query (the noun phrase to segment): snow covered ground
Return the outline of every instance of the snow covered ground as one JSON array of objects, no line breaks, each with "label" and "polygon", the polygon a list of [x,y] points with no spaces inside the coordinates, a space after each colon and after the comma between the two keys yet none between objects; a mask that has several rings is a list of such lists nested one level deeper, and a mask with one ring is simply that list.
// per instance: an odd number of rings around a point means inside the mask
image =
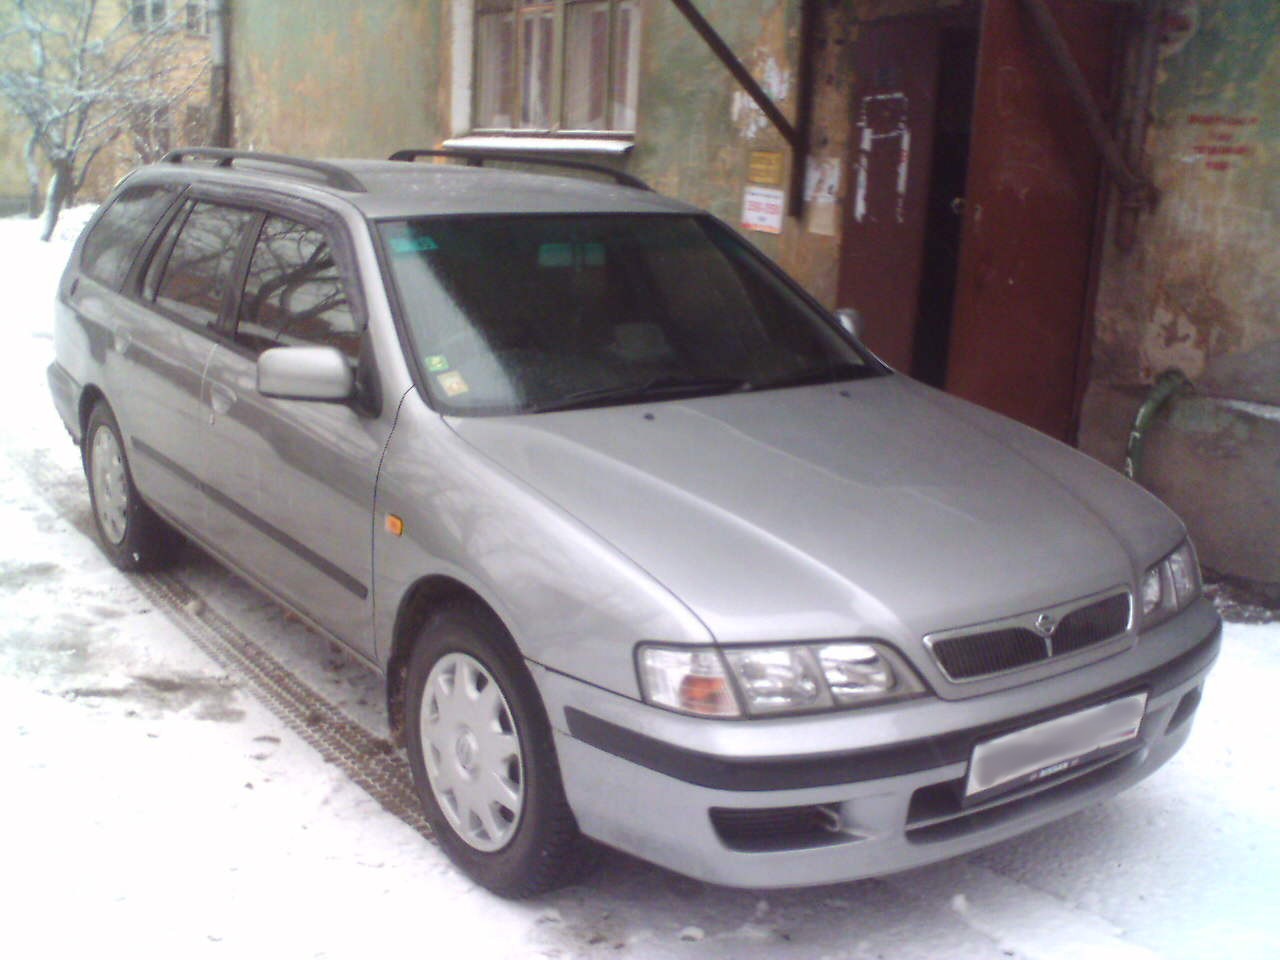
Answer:
[{"label": "snow covered ground", "polygon": [[[69,213],[54,244],[39,244],[29,220],[0,220],[0,281],[13,334],[0,360],[0,956],[12,958],[370,957],[745,958],[1165,958],[1280,958],[1280,774],[1274,733],[1280,687],[1280,625],[1230,625],[1188,747],[1155,777],[1105,805],[979,854],[889,878],[811,890],[750,893],[711,887],[614,854],[585,885],[527,904],[504,903],[460,878],[437,849],[375,803],[199,650],[130,580],[109,566],[88,536],[90,521],[79,461],[51,406],[43,373],[51,355],[51,299],[57,276],[85,210]],[[190,550],[178,575],[244,631],[373,732],[383,731],[377,681],[216,565]]]}]

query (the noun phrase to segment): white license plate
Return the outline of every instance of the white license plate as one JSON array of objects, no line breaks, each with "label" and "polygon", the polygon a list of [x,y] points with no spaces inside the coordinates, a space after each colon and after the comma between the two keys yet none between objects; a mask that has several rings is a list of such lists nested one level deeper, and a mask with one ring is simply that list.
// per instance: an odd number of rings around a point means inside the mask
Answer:
[{"label": "white license plate", "polygon": [[973,750],[966,787],[966,800],[1046,778],[1076,767],[1136,737],[1144,715],[1147,696],[1145,692],[1086,709],[980,743]]}]

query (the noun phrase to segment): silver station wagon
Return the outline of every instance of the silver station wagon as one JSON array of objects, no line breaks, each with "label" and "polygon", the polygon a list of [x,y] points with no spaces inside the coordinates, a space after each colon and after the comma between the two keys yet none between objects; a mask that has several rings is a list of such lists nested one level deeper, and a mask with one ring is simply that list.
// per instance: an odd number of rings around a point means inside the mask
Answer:
[{"label": "silver station wagon", "polygon": [[102,547],[121,569],[144,569],[166,561],[179,532],[235,569],[384,675],[391,728],[406,746],[423,807],[446,853],[474,880],[505,896],[530,896],[578,878],[603,843],[700,879],[743,888],[817,884],[887,873],[953,856],[1054,821],[1148,776],[1183,745],[1220,641],[1220,620],[1202,593],[1197,561],[1180,520],[1136,485],[1052,439],[892,372],[844,326],[722,222],[610,170],[610,182],[422,160],[434,151],[403,151],[388,161],[322,162],[259,154],[187,149],[127,177],[86,229],[60,286],[50,385],[57,408],[82,452]]}]

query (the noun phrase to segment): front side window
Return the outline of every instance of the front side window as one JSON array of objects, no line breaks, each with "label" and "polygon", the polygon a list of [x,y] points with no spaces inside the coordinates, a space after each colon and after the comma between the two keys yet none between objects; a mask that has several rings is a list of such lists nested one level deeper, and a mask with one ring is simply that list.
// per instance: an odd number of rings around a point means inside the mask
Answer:
[{"label": "front side window", "polygon": [[387,222],[380,226],[416,362],[437,406],[451,413],[478,415],[540,412],[824,383],[875,375],[880,369],[837,332],[829,322],[740,239],[708,217],[605,215],[442,218]]},{"label": "front side window", "polygon": [[234,338],[239,343],[257,352],[273,346],[304,344],[335,346],[354,361],[359,355],[361,329],[352,310],[329,243],[321,230],[277,216],[268,216],[265,221],[251,257]]},{"label": "front side window", "polygon": [[223,304],[231,293],[235,262],[246,231],[257,217],[251,211],[200,201],[190,203],[184,220],[175,221],[176,237],[162,245],[162,251],[148,272],[147,295],[153,296],[156,303],[189,322],[201,326],[212,327],[217,324]]},{"label": "front side window", "polygon": [[638,85],[639,12],[637,0],[476,0],[475,37],[476,59],[476,88],[473,125],[479,129],[513,129],[553,132],[634,131]]}]

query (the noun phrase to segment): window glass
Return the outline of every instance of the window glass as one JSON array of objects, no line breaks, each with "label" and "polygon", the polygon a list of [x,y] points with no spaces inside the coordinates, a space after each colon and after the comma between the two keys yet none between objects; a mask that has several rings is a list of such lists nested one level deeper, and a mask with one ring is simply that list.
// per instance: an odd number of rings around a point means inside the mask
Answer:
[{"label": "window glass", "polygon": [[554,25],[554,7],[541,3],[535,8],[526,3],[527,8],[521,11],[522,55],[522,70],[521,127],[529,129],[545,129],[551,126]]},{"label": "window glass", "polygon": [[244,233],[257,216],[250,211],[198,201],[192,204],[168,255],[155,295],[156,302],[195,324],[212,327],[217,323],[223,303],[229,294],[234,267]]},{"label": "window glass", "polygon": [[191,32],[201,34],[208,34],[210,14],[208,7],[208,0],[196,0],[186,3],[186,29]]},{"label": "window glass", "polygon": [[638,0],[476,0],[474,126],[479,129],[574,130],[634,130],[638,87]]},{"label": "window glass", "polygon": [[171,189],[157,184],[130,188],[121,193],[104,213],[86,238],[81,253],[81,267],[87,275],[114,289],[119,289],[146,238],[173,198]]},{"label": "window glass", "polygon": [[168,10],[166,0],[129,0],[129,15],[132,26],[138,30],[159,29],[166,25]]},{"label": "window glass", "polygon": [[321,230],[280,217],[269,216],[263,225],[252,254],[235,336],[236,341],[257,351],[280,345],[307,344],[335,346],[353,360],[359,355],[361,330],[353,313],[328,240]]},{"label": "window glass", "polygon": [[476,62],[476,125],[485,128],[509,128],[514,126],[514,89],[515,63],[514,22],[510,0],[483,0],[477,5],[476,34],[477,55]]},{"label": "window glass", "polygon": [[706,217],[636,216],[445,217],[382,224],[395,282],[418,363],[434,395],[450,412],[484,414],[522,412],[619,403],[740,390],[757,390],[857,378],[879,372],[832,325],[741,240]]},{"label": "window glass", "polygon": [[623,0],[614,6],[614,59],[610,90],[611,100],[611,125],[613,129],[631,131],[636,129],[639,70],[639,15],[636,0]]},{"label": "window glass", "polygon": [[607,127],[607,112],[609,53],[609,2],[578,3],[571,6],[567,14],[565,54],[567,75],[564,96],[565,125],[571,129],[600,130]]}]

